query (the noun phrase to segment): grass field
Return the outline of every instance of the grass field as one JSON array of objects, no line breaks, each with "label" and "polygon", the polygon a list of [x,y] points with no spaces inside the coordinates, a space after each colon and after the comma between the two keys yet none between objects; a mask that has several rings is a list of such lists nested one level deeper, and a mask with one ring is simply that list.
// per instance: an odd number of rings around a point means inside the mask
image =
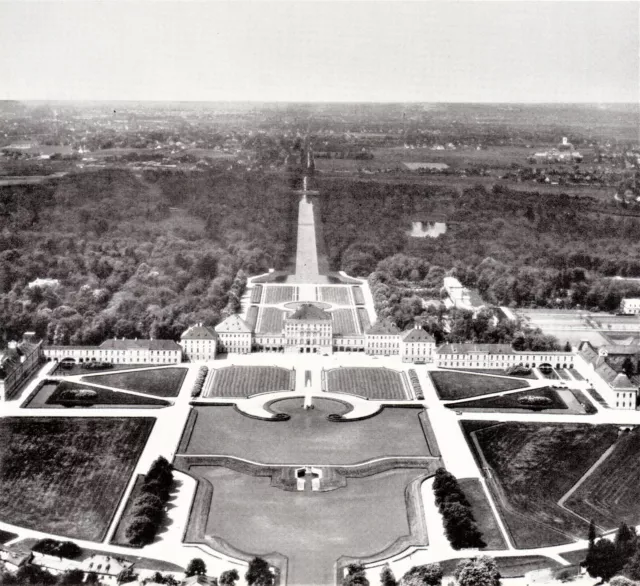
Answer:
[{"label": "grass field", "polygon": [[284,320],[287,313],[279,309],[271,307],[262,307],[261,312],[261,317],[259,321],[258,333],[274,333],[281,334],[284,327]]},{"label": "grass field", "polygon": [[585,537],[588,525],[558,506],[558,501],[617,439],[617,427],[612,425],[511,423],[501,423],[464,421],[462,425],[467,437],[475,437],[480,448],[479,453],[474,442],[470,443],[483,468],[489,467],[491,471],[489,486],[517,547],[523,548],[548,546],[568,542],[579,537]]},{"label": "grass field", "polygon": [[[511,393],[504,395],[478,399],[457,403],[447,404],[449,408],[458,410],[473,409],[487,409],[491,410],[514,409],[529,411],[564,410],[568,408],[566,404],[555,390],[548,388],[540,388],[542,389],[528,390]],[[544,397],[549,399],[551,403],[543,408],[527,406],[518,402],[518,399],[527,396]]]},{"label": "grass field", "polygon": [[262,285],[255,285],[251,291],[250,298],[250,302],[252,303],[259,304],[261,300],[262,294],[262,289],[263,289]]},{"label": "grass field", "polygon": [[350,305],[351,301],[349,296],[347,287],[318,287],[318,299],[321,301],[327,302],[339,305]]},{"label": "grass field", "polygon": [[453,400],[469,398],[480,396],[487,394],[513,390],[528,387],[529,383],[525,380],[514,378],[503,378],[492,376],[485,376],[468,373],[464,373],[448,371],[430,371],[429,374],[440,399],[445,400]]},{"label": "grass field", "polygon": [[120,389],[129,390],[161,397],[177,397],[187,372],[187,368],[169,367],[108,374],[93,376],[84,376],[82,380],[88,382]]},{"label": "grass field", "polygon": [[278,304],[283,302],[294,301],[296,300],[297,292],[297,287],[289,286],[267,286],[266,289],[264,303],[267,304]]},{"label": "grass field", "polygon": [[352,289],[353,296],[355,301],[356,305],[363,305],[365,304],[365,300],[363,292],[361,287],[359,286],[354,286]]},{"label": "grass field", "polygon": [[527,375],[509,375],[506,369],[492,369],[470,368],[443,368],[444,371],[451,370],[458,371],[462,371],[465,373],[471,373],[486,374],[500,376],[513,376],[516,378],[522,379],[537,380],[536,375],[532,372]]},{"label": "grass field", "polygon": [[209,386],[203,390],[202,397],[245,397],[253,394],[293,389],[295,384],[295,371],[283,368],[270,366],[232,366],[216,369]]},{"label": "grass field", "polygon": [[255,331],[255,327],[257,322],[258,316],[259,306],[253,305],[248,308],[247,316],[245,321],[252,331]]},{"label": "grass field", "polygon": [[235,456],[258,462],[281,465],[303,463],[344,465],[352,464],[386,456],[431,456],[420,419],[420,410],[395,408],[386,408],[374,417],[357,421],[333,422],[327,419],[328,415],[345,412],[346,406],[341,402],[325,399],[314,399],[314,409],[304,410],[302,397],[275,401],[272,405],[274,412],[290,414],[290,419],[286,421],[265,421],[247,417],[232,407],[220,406],[196,406],[197,418],[185,452],[192,454],[215,454]]},{"label": "grass field", "polygon": [[567,508],[586,518],[593,519],[596,524],[605,529],[615,529],[621,521],[634,526],[640,523],[640,511],[637,504],[640,500],[640,484],[638,480],[640,473],[640,432],[636,429],[622,435],[614,450],[600,466],[595,470],[566,502]]},{"label": "grass field", "polygon": [[486,544],[486,549],[490,550],[499,549],[508,549],[506,544],[482,486],[478,479],[470,478],[468,479],[459,479],[459,484],[470,504],[479,529]]},{"label": "grass field", "polygon": [[365,332],[371,327],[371,324],[368,312],[365,308],[360,308],[359,306],[356,310],[362,331]]},{"label": "grass field", "polygon": [[333,323],[333,333],[339,335],[359,333],[357,327],[354,317],[354,312],[350,309],[338,309],[331,312]]},{"label": "grass field", "polygon": [[327,391],[332,392],[337,392],[354,394],[377,400],[403,400],[407,399],[401,375],[399,372],[385,368],[343,367],[326,371]]},{"label": "grass field", "polygon": [[71,418],[53,417],[13,418],[0,419],[0,516],[5,522],[32,529],[80,539],[99,540],[103,538],[153,426],[154,418]]},{"label": "grass field", "polygon": [[288,583],[321,586],[332,586],[335,582],[334,564],[341,555],[361,557],[381,552],[399,538],[410,533],[405,502],[405,488],[425,472],[419,469],[397,469],[363,478],[348,478],[346,488],[322,493],[309,491],[295,492],[276,489],[271,486],[269,477],[254,477],[224,468],[198,466],[191,469],[196,475],[209,481],[214,487],[206,529],[206,534],[218,536],[243,551],[259,555],[276,551],[288,557]]},{"label": "grass field", "polygon": [[[73,383],[66,381],[44,381],[29,398],[22,407],[46,409],[66,407],[71,408],[75,407],[90,408],[119,408],[145,407],[148,408],[169,406],[169,402],[151,397],[119,392],[92,386]],[[95,395],[87,399],[75,400],[68,392],[84,389],[93,391]]]}]

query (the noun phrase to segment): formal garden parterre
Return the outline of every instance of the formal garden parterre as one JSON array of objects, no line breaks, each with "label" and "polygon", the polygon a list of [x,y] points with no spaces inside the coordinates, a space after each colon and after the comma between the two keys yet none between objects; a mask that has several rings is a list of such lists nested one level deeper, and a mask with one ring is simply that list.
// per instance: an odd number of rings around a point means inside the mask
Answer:
[{"label": "formal garden parterre", "polygon": [[523,379],[485,375],[454,371],[430,371],[428,372],[439,398],[443,400],[454,400],[465,399],[495,393],[529,387],[529,382]]},{"label": "formal garden parterre", "polygon": [[89,383],[147,394],[166,398],[177,397],[187,372],[187,368],[181,367],[166,367],[162,368],[153,368],[97,375],[83,376],[82,380]]},{"label": "formal garden parterre", "polygon": [[327,391],[332,392],[353,394],[375,400],[391,400],[400,401],[409,399],[401,372],[385,368],[365,367],[338,367],[324,372],[326,388]]},{"label": "formal garden parterre", "polygon": [[272,366],[243,366],[233,365],[233,366],[215,369],[212,376],[208,378],[202,393],[202,397],[245,397],[255,394],[271,392],[292,390],[295,385],[295,370]]}]

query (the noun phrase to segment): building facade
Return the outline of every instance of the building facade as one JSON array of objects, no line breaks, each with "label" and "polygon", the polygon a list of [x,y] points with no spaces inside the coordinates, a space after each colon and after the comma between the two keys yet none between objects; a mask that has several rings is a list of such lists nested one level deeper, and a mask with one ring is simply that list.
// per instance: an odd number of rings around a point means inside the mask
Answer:
[{"label": "building facade", "polygon": [[508,344],[483,344],[462,343],[458,344],[444,344],[435,351],[437,367],[457,368],[503,369],[519,365],[531,368],[547,365],[558,369],[574,367],[575,356],[572,352],[526,351],[516,351]]},{"label": "building facade", "polygon": [[182,347],[184,359],[192,362],[214,360],[217,353],[218,335],[213,328],[200,323],[190,327],[182,334],[179,344]]},{"label": "building facade", "polygon": [[233,314],[225,319],[215,327],[215,331],[218,336],[218,351],[226,353],[234,353],[247,354],[252,351],[253,341],[252,330],[242,318],[238,314]]},{"label": "building facade", "polygon": [[323,309],[311,304],[302,304],[295,312],[284,320],[284,351],[288,353],[317,353],[328,355],[332,353],[333,347],[333,322],[330,314]]},{"label": "building facade", "polygon": [[26,332],[20,342],[10,342],[8,348],[0,353],[0,400],[2,401],[13,398],[19,391],[22,386],[35,372],[44,360],[41,341],[35,341],[35,332]]},{"label": "building facade", "polygon": [[114,364],[151,364],[160,365],[180,363],[182,359],[182,349],[176,342],[169,340],[123,339],[110,339],[97,346],[45,346],[43,352],[47,360],[66,361],[74,361],[79,363],[90,362],[104,362]]},{"label": "building facade", "polygon": [[621,300],[620,308],[620,312],[624,314],[631,315],[636,315],[640,314],[640,298],[625,298]]}]

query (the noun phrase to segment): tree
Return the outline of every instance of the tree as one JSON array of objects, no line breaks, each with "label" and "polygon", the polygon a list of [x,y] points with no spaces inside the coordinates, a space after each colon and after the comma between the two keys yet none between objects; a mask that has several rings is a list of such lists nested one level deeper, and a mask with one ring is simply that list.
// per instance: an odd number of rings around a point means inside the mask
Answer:
[{"label": "tree", "polygon": [[501,577],[494,559],[488,556],[479,557],[463,560],[457,565],[454,575],[460,586],[500,586],[500,581]]},{"label": "tree", "polygon": [[617,551],[615,544],[607,539],[601,538],[590,549],[587,554],[585,562],[585,566],[590,576],[600,578],[603,582],[607,582],[623,567]]},{"label": "tree", "polygon": [[640,544],[636,544],[636,547],[634,552],[630,559],[627,562],[624,568],[624,574],[633,580],[640,580]]},{"label": "tree", "polygon": [[571,342],[567,341],[564,346],[564,352],[571,352],[572,350]]},{"label": "tree", "polygon": [[623,565],[631,558],[635,551],[637,540],[637,535],[634,529],[629,527],[625,522],[621,522],[615,536],[614,543],[621,565]]},{"label": "tree", "polygon": [[235,586],[235,582],[239,579],[239,575],[236,569],[224,571],[220,576],[219,581],[220,586]]},{"label": "tree", "polygon": [[198,558],[193,558],[189,563],[186,569],[185,574],[186,577],[190,577],[196,575],[206,576],[206,564],[202,559]]},{"label": "tree", "polygon": [[245,575],[245,579],[250,586],[254,585],[257,586],[272,586],[274,582],[274,576],[272,573],[268,562],[262,558],[258,557],[254,557],[250,562],[247,571]]},{"label": "tree", "polygon": [[364,564],[358,562],[352,563],[347,566],[347,575],[343,579],[342,586],[369,586],[369,581],[366,577]]},{"label": "tree", "polygon": [[59,577],[57,582],[58,586],[78,586],[84,583],[84,572],[81,570],[76,568],[67,571]]},{"label": "tree", "polygon": [[146,516],[135,516],[129,524],[125,532],[126,537],[132,545],[140,546],[148,544],[152,542],[155,536],[157,525],[154,520]]},{"label": "tree", "polygon": [[623,372],[629,377],[633,376],[635,373],[635,367],[632,359],[628,356],[624,358],[624,359],[621,367]]},{"label": "tree", "polygon": [[381,586],[397,586],[397,581],[394,576],[393,572],[388,564],[385,564],[380,574],[380,580]]},{"label": "tree", "polygon": [[588,535],[589,549],[590,549],[594,546],[595,540],[597,536],[595,524],[593,520],[591,518],[588,531]]},{"label": "tree", "polygon": [[403,577],[401,581],[401,586],[440,586],[443,575],[442,569],[439,563],[433,563],[420,566],[412,567]]}]

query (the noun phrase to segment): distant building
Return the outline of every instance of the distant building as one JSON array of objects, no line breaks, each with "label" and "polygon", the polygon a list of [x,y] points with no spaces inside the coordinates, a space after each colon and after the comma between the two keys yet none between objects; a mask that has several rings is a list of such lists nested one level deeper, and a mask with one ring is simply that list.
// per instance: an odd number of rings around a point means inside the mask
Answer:
[{"label": "distant building", "polygon": [[621,300],[620,308],[620,312],[624,314],[634,315],[640,314],[640,298],[625,298]]},{"label": "distant building", "polygon": [[245,321],[237,315],[233,313],[214,328],[218,336],[218,350],[227,353],[239,353],[243,354],[250,353],[252,349],[252,331]]},{"label": "distant building", "polygon": [[533,351],[515,351],[510,344],[485,344],[461,343],[459,344],[445,344],[439,347],[436,352],[436,363],[438,367],[453,368],[505,369],[512,366],[521,365],[532,368],[548,365],[556,369],[570,368],[574,365],[575,355],[571,352]]},{"label": "distant building", "polygon": [[622,369],[624,358],[633,356],[637,357],[640,352],[639,346],[602,346],[596,349],[589,341],[582,341],[578,349],[579,363],[579,372],[590,382],[611,408],[622,409],[637,409],[638,385],[633,382]]},{"label": "distant building", "polygon": [[420,362],[429,363],[433,362],[435,351],[435,341],[433,337],[418,325],[416,324],[414,328],[406,331],[400,334],[400,341],[399,345],[400,355],[403,362],[422,363]]},{"label": "distant building", "polygon": [[15,396],[25,382],[32,376],[43,361],[42,341],[35,341],[35,332],[26,332],[20,342],[10,342],[8,348],[0,353],[0,401],[4,401]]},{"label": "distant building", "polygon": [[29,564],[33,556],[31,553],[27,553],[16,551],[5,546],[0,545],[0,562],[8,571],[14,572],[24,565]]},{"label": "distant building", "polygon": [[285,342],[284,351],[291,353],[312,353],[331,354],[333,346],[333,323],[331,315],[323,309],[312,304],[302,304],[295,312],[284,320],[284,332]]},{"label": "distant building", "polygon": [[582,156],[567,139],[566,137],[563,137],[561,143],[555,148],[553,148],[547,151],[534,153],[530,158],[530,162],[537,163],[563,163],[580,162],[584,159]]},{"label": "distant building", "polygon": [[218,335],[214,328],[199,323],[190,327],[181,335],[181,339],[179,343],[183,350],[183,357],[190,361],[206,361],[215,359],[218,341]]},{"label": "distant building", "polygon": [[182,359],[182,348],[172,340],[136,339],[110,339],[97,346],[46,346],[43,350],[45,356],[48,360],[67,361],[73,361],[81,363],[95,361],[116,364],[150,364],[159,365],[180,363]]}]

